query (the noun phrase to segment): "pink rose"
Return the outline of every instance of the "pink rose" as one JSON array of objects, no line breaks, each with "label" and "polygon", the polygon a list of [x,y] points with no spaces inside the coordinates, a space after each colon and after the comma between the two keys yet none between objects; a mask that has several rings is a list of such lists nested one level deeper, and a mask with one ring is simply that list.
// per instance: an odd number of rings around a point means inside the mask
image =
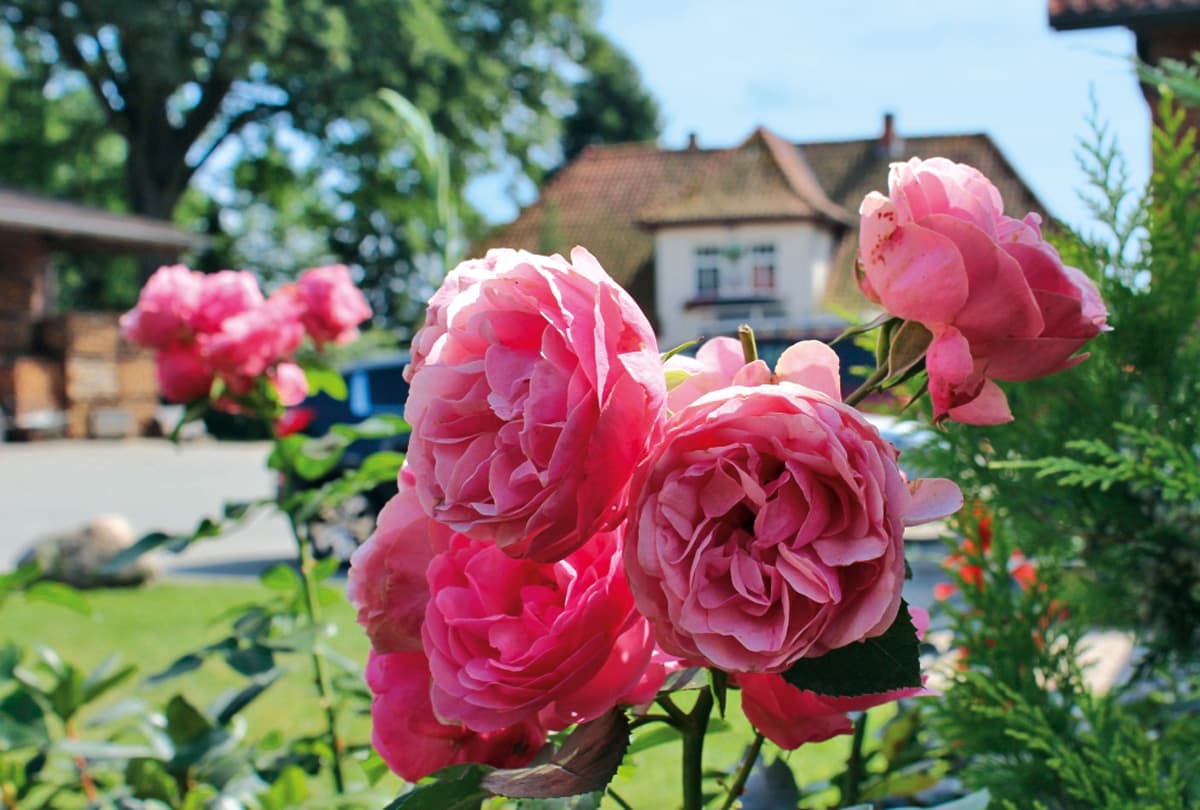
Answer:
[{"label": "pink rose", "polygon": [[300,366],[292,362],[281,362],[273,369],[268,372],[268,379],[276,391],[280,403],[285,406],[292,406],[297,405],[304,401],[308,393],[308,385],[306,375]]},{"label": "pink rose", "polygon": [[470,728],[485,732],[537,718],[544,727],[555,730],[602,715],[635,689],[646,670],[655,647],[647,622],[637,612],[622,569],[619,536],[613,532],[597,535],[562,561],[550,564],[510,558],[494,545],[455,534],[448,550],[435,556],[426,571],[431,597],[426,609],[422,637],[433,677],[432,702],[439,717],[462,721]]},{"label": "pink rose", "polygon": [[190,320],[195,314],[199,301],[203,276],[182,265],[160,267],[152,274],[141,291],[135,308],[124,314],[120,320],[121,331],[125,338],[138,345],[159,349],[190,340],[192,335]]},{"label": "pink rose", "polygon": [[196,343],[176,343],[160,349],[155,356],[157,383],[163,398],[172,403],[185,403],[207,397],[213,382],[213,374]]},{"label": "pink rose", "polygon": [[435,551],[443,551],[449,546],[450,530],[432,521],[424,514],[416,497],[411,470],[406,466],[401,469],[398,479],[398,491],[379,513],[375,532],[351,557],[347,585],[347,598],[357,610],[358,623],[365,629],[375,651],[381,653],[418,651],[422,649],[421,628],[430,594],[425,573]]},{"label": "pink rose", "polygon": [[290,359],[303,340],[304,330],[300,320],[301,308],[293,298],[287,295],[274,295],[264,303],[226,318],[220,325],[219,331],[201,336],[201,342],[213,367],[236,395],[245,394],[252,388],[255,380],[278,362]]},{"label": "pink rose", "polygon": [[435,716],[430,701],[430,678],[427,662],[420,652],[381,654],[373,652],[369,656],[366,671],[366,681],[373,694],[371,711],[372,725],[371,744],[392,770],[406,780],[414,782],[450,765],[464,763],[481,763],[501,768],[521,767],[529,763],[545,743],[545,731],[533,722],[524,722],[487,733],[478,733],[458,724],[443,723]]},{"label": "pink rose", "polygon": [[199,333],[211,333],[219,331],[228,319],[259,306],[264,302],[256,277],[248,271],[223,270],[216,273],[201,276],[201,288],[197,305],[190,319],[191,326]]},{"label": "pink rose", "polygon": [[1057,252],[1042,238],[1036,213],[1019,220],[1002,215],[1002,201],[996,188],[977,169],[940,158],[914,160],[891,164],[888,197],[872,191],[861,206],[859,283],[865,295],[893,315],[924,324],[934,335],[925,360],[936,421],[948,418],[971,424],[995,424],[1012,419],[1005,396],[993,380],[1029,380],[1069,368],[1087,357],[1071,355],[1106,327],[1106,310],[1093,283],[1080,270],[1064,266]]},{"label": "pink rose", "polygon": [[[905,688],[882,693],[851,697],[832,697],[797,688],[778,674],[741,674],[736,676],[737,685],[742,689],[742,710],[754,728],[784,750],[792,750],[807,742],[818,742],[853,731],[853,724],[846,712],[861,711],[901,699],[938,694],[923,687]],[[928,627],[928,613],[922,609],[909,607],[919,639]]]},{"label": "pink rose", "polygon": [[828,347],[811,340],[791,348],[774,375],[759,360],[737,374],[766,383],[784,373],[779,384],[737,385],[704,395],[671,417],[664,438],[637,473],[625,546],[626,571],[641,611],[651,622],[661,648],[686,660],[732,672],[781,672],[797,661],[885,632],[897,615],[904,574],[903,527],[945,516],[961,507],[961,494],[950,480],[929,479],[908,484],[897,465],[897,452],[860,413],[836,399],[837,357]]},{"label": "pink rose", "polygon": [[425,326],[416,336],[406,417],[412,427],[408,458],[416,477],[418,495],[427,514],[471,536],[490,539],[512,555],[547,561],[563,558],[597,532],[613,529],[623,518],[632,470],[659,436],[664,412],[665,385],[653,330],[631,297],[611,280],[587,250],[575,248],[570,265],[560,256],[545,257],[511,250],[490,250],[484,263],[468,262],[451,272],[434,300]]},{"label": "pink rose", "polygon": [[304,307],[302,319],[305,328],[319,348],[325,343],[343,344],[354,340],[358,333],[357,326],[372,315],[371,309],[362,293],[351,280],[348,268],[342,264],[310,269],[300,276],[295,286],[296,293]]}]

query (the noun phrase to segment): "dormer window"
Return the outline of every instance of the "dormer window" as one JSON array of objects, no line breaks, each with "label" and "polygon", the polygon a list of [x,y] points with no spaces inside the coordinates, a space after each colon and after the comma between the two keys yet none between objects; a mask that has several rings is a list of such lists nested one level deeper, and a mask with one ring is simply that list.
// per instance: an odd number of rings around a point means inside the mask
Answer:
[{"label": "dormer window", "polygon": [[766,297],[773,297],[776,293],[776,246],[770,243],[752,244],[748,249],[736,244],[723,247],[708,245],[697,247],[694,252],[695,270],[696,301],[709,301]]}]

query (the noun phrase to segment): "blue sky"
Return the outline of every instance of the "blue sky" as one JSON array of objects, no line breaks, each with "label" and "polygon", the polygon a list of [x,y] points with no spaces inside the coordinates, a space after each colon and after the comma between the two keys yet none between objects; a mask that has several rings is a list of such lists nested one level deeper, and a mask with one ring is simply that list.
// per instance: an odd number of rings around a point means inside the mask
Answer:
[{"label": "blue sky", "polygon": [[1086,134],[1091,92],[1122,146],[1134,181],[1144,183],[1149,171],[1149,115],[1128,63],[1134,48],[1133,35],[1124,28],[1059,33],[1048,27],[1045,0],[861,0],[851,3],[798,0],[603,0],[600,28],[625,49],[641,69],[644,82],[661,103],[665,125],[662,144],[679,148],[696,131],[702,146],[732,146],[761,124],[794,141],[876,136],[885,111],[894,111],[901,136],[984,131],[990,134],[1052,212],[1075,226],[1086,226],[1087,214],[1075,195],[1084,180],[1074,158],[1078,139]]}]

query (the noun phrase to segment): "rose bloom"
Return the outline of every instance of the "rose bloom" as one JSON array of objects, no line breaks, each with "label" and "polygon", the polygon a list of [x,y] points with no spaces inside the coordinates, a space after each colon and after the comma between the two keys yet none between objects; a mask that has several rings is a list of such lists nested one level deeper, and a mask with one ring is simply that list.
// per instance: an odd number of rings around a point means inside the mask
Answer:
[{"label": "rose bloom", "polygon": [[189,341],[193,333],[191,321],[199,305],[203,276],[182,265],[160,267],[152,274],[140,292],[137,305],[121,317],[120,325],[123,336],[128,340],[142,346],[159,349]]},{"label": "rose bloom", "polygon": [[227,318],[220,325],[219,331],[201,336],[201,344],[212,366],[234,394],[241,395],[249,392],[257,378],[282,361],[289,360],[304,339],[304,329],[300,320],[301,306],[289,295],[274,295],[265,302]]},{"label": "rose bloom", "polygon": [[349,269],[344,265],[332,265],[310,269],[302,274],[295,285],[295,292],[303,306],[302,319],[305,329],[319,347],[326,343],[343,344],[354,340],[358,333],[357,326],[371,316],[371,309],[362,293],[350,278]]},{"label": "rose bloom", "polygon": [[222,270],[216,273],[201,276],[201,289],[197,305],[190,319],[190,323],[194,330],[201,333],[213,333],[221,330],[227,320],[242,313],[260,306],[264,299],[255,276],[247,271]]},{"label": "rose bloom", "polygon": [[432,702],[439,717],[461,721],[474,730],[485,732],[535,718],[551,731],[596,718],[635,693],[640,697],[650,689],[639,687],[655,649],[647,621],[638,614],[622,569],[619,534],[603,532],[561,561],[549,564],[510,558],[493,544],[456,534],[445,552],[435,556],[426,571],[430,594],[421,635],[433,677]]},{"label": "rose bloom", "polygon": [[613,529],[623,518],[632,471],[660,435],[664,412],[665,384],[653,330],[630,296],[612,281],[587,250],[575,248],[570,264],[560,256],[545,257],[514,250],[493,250],[482,260],[464,263],[451,272],[431,303],[426,324],[414,338],[410,393],[405,414],[412,428],[408,455],[422,506],[431,517],[473,537],[490,539],[511,555],[545,561],[560,560],[597,532]]},{"label": "rose bloom", "polygon": [[529,763],[543,746],[547,733],[534,722],[524,722],[487,733],[478,733],[456,723],[443,723],[435,716],[430,701],[430,679],[428,665],[421,652],[380,654],[373,651],[368,658],[366,680],[373,694],[371,710],[372,728],[371,743],[393,772],[412,783],[450,765],[464,763],[481,763],[501,768],[521,767]]},{"label": "rose bloom", "polygon": [[429,598],[426,571],[435,552],[448,548],[451,530],[432,521],[424,514],[416,497],[412,472],[406,464],[398,475],[398,492],[385,505],[378,516],[376,530],[352,555],[347,580],[347,598],[357,610],[357,620],[365,630],[375,651],[381,653],[418,651],[422,649],[421,627]]},{"label": "rose bloom", "polygon": [[904,576],[903,527],[943,517],[962,506],[961,494],[952,482],[935,478],[908,484],[897,464],[897,452],[860,413],[837,399],[838,361],[831,348],[810,340],[788,349],[773,374],[761,360],[747,365],[734,376],[756,385],[734,385],[702,396],[672,416],[663,439],[637,473],[625,546],[626,571],[641,611],[651,621],[660,647],[684,660],[733,672],[781,672],[797,661],[885,632],[897,615]]},{"label": "rose bloom", "polygon": [[159,350],[155,357],[157,382],[161,394],[168,402],[179,403],[187,403],[207,396],[212,386],[214,376],[207,362],[201,353],[197,344],[190,342],[169,345]]},{"label": "rose bloom", "polygon": [[[937,695],[933,691],[920,687],[905,688],[882,693],[848,697],[825,696],[801,689],[789,683],[780,674],[739,674],[735,679],[742,692],[742,708],[747,718],[760,733],[785,750],[792,750],[808,742],[819,742],[853,731],[853,723],[846,712],[862,711],[904,698]],[[928,613],[922,609],[909,607],[919,638],[923,637],[928,625]]]},{"label": "rose bloom", "polygon": [[859,283],[865,295],[895,316],[924,324],[934,335],[925,360],[936,421],[948,418],[968,424],[995,424],[1012,419],[1005,396],[993,380],[1027,381],[1069,368],[1087,356],[1071,356],[1097,333],[1106,330],[1106,309],[1094,284],[1080,270],[1064,265],[1056,250],[1041,237],[1039,216],[1030,213],[1022,221],[1003,215],[999,191],[976,169],[941,158],[913,159],[906,163],[893,163],[889,177],[889,197],[872,191],[861,206]]}]

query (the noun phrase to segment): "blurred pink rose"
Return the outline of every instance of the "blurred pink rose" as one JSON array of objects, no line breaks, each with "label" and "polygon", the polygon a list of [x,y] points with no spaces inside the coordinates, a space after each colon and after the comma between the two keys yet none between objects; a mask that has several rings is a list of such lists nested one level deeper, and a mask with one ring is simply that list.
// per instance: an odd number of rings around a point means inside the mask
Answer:
[{"label": "blurred pink rose", "polygon": [[451,531],[430,520],[424,513],[416,498],[411,470],[406,466],[401,469],[398,479],[398,491],[379,513],[375,532],[351,557],[347,585],[347,597],[358,612],[357,617],[370,639],[374,650],[381,653],[418,651],[422,649],[421,628],[429,595],[425,572],[436,550],[441,551],[448,547]]},{"label": "blurred pink rose", "polygon": [[264,302],[256,277],[248,271],[223,270],[216,273],[201,276],[201,288],[197,305],[191,317],[191,325],[199,333],[211,333],[219,331],[228,319],[259,306]]},{"label": "blurred pink rose", "polygon": [[[861,711],[901,699],[938,694],[923,687],[913,687],[854,697],[831,697],[800,689],[790,684],[780,674],[739,674],[735,680],[742,690],[742,706],[745,716],[759,732],[783,749],[792,750],[807,742],[818,742],[853,731],[853,724],[846,712]],[[909,607],[919,639],[923,637],[928,625],[928,613],[922,609]]]},{"label": "blurred pink rose", "polygon": [[1057,252],[1042,238],[1036,213],[1019,220],[1003,215],[1000,194],[988,179],[972,167],[939,158],[914,160],[891,164],[888,197],[872,191],[861,206],[859,283],[865,295],[893,315],[924,324],[934,335],[925,360],[936,421],[948,418],[971,424],[995,424],[1012,419],[1005,396],[993,380],[1027,380],[1070,368],[1087,356],[1070,356],[1106,327],[1106,310],[1093,283],[1080,270],[1064,266]]},{"label": "blurred pink rose", "polygon": [[434,557],[426,573],[431,595],[426,611],[422,637],[433,677],[433,706],[440,717],[461,721],[476,731],[490,731],[533,718],[552,731],[598,717],[636,689],[648,665],[655,646],[647,622],[637,612],[622,569],[618,534],[599,534],[559,563],[543,563],[513,559],[492,544],[455,534],[448,550]]},{"label": "blurred pink rose", "polygon": [[632,471],[660,434],[664,412],[665,384],[653,330],[630,296],[615,284],[587,251],[575,248],[570,265],[560,256],[545,257],[511,250],[491,250],[483,262],[468,262],[451,272],[432,302],[425,327],[416,335],[406,416],[413,429],[408,453],[422,506],[432,517],[474,537],[491,539],[509,554],[548,562],[563,558],[597,532],[614,528],[623,518]]},{"label": "blurred pink rose", "polygon": [[229,317],[220,323],[218,331],[200,336],[201,343],[214,369],[234,393],[240,395],[247,393],[253,386],[255,380],[281,361],[290,359],[303,340],[305,330],[300,320],[302,309],[295,299],[287,295],[273,295],[270,299],[256,306]]},{"label": "blurred pink rose", "polygon": [[297,405],[304,401],[308,393],[308,385],[306,376],[303,369],[294,362],[281,362],[273,369],[268,371],[268,380],[275,389],[280,403],[285,406],[292,406]]},{"label": "blurred pink rose", "polygon": [[319,348],[326,343],[342,344],[353,340],[358,335],[357,326],[372,315],[371,309],[362,293],[351,280],[349,270],[345,265],[332,265],[310,269],[302,274],[296,283],[295,290],[304,307],[302,319],[305,328]]},{"label": "blurred pink rose", "polygon": [[155,356],[158,387],[164,399],[174,403],[187,403],[207,396],[213,383],[213,374],[196,343],[176,343],[160,349]]},{"label": "blurred pink rose", "polygon": [[788,378],[778,383],[728,387],[703,396],[673,415],[664,438],[637,473],[625,546],[626,571],[642,612],[650,620],[661,648],[684,659],[732,672],[781,672],[794,662],[885,632],[897,614],[904,574],[903,526],[941,518],[962,506],[961,494],[951,481],[932,478],[908,484],[897,466],[897,452],[861,415],[828,392],[838,378],[836,355],[823,344],[809,342],[792,347],[773,377],[764,364],[749,364],[737,374],[768,383],[782,372]]},{"label": "blurred pink rose", "polygon": [[121,333],[127,340],[145,347],[160,349],[191,340],[192,328],[190,324],[199,303],[203,276],[182,265],[160,267],[152,274],[139,294],[137,305],[120,318]]},{"label": "blurred pink rose", "polygon": [[545,731],[534,722],[524,722],[481,734],[458,724],[443,723],[435,716],[430,701],[430,675],[425,657],[419,652],[380,654],[373,652],[369,656],[366,671],[366,681],[373,694],[371,711],[372,725],[371,744],[392,770],[406,780],[413,782],[449,765],[464,763],[481,763],[501,768],[521,767],[529,763],[545,743]]}]

